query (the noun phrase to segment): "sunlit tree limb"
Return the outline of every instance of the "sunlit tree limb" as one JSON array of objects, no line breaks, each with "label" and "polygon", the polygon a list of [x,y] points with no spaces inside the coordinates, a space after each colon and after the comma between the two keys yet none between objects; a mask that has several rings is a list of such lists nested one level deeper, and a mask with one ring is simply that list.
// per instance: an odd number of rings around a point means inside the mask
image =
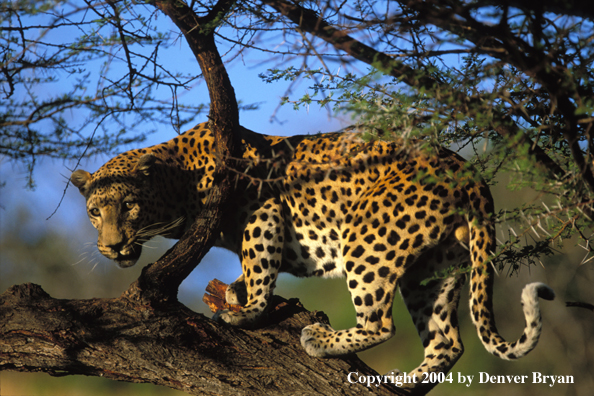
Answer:
[{"label": "sunlit tree limb", "polygon": [[348,382],[349,372],[357,372],[356,380],[361,375],[379,375],[355,357],[328,360],[313,358],[306,354],[299,341],[300,329],[304,326],[323,320],[322,316],[307,312],[297,302],[276,298],[266,326],[258,330],[245,330],[229,326],[222,326],[190,310],[178,302],[149,302],[129,297],[134,293],[125,293],[122,297],[110,299],[72,300],[53,299],[37,285],[24,284],[11,287],[0,298],[0,369],[27,372],[45,372],[55,376],[78,374],[108,378],[121,381],[156,384],[183,391],[193,395],[210,395],[231,394],[246,395],[269,394],[312,394],[345,395],[374,394],[384,395],[399,394],[398,388],[393,385],[369,388],[365,384]]}]

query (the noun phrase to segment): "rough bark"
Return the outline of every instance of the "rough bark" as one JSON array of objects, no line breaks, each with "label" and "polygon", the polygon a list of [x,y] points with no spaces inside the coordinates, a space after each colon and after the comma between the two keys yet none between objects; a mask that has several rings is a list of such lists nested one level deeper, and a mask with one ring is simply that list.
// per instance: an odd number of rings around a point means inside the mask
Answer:
[{"label": "rough bark", "polygon": [[328,320],[323,314],[307,312],[297,301],[275,297],[269,316],[261,328],[254,330],[246,330],[218,324],[200,314],[195,313],[177,301],[148,303],[137,294],[129,291],[115,299],[61,300],[52,298],[37,285],[24,284],[11,287],[0,297],[0,370],[41,371],[57,376],[79,374],[104,377],[116,380],[157,384],[184,391],[190,394],[314,394],[337,395],[376,394],[399,394],[400,390],[393,385],[369,388],[359,383],[350,384],[347,379],[350,372],[357,372],[361,375],[379,375],[354,356],[340,359],[319,359],[308,356],[301,347],[299,340],[301,328],[311,323]]}]

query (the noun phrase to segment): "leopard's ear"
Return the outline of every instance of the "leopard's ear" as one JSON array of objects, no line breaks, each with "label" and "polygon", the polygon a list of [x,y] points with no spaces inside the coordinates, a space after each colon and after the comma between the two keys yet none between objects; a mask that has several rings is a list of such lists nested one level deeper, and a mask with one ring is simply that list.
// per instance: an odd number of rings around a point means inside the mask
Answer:
[{"label": "leopard's ear", "polygon": [[88,172],[80,169],[73,172],[70,178],[70,180],[74,186],[76,186],[81,194],[84,195],[87,190],[91,180],[93,176]]},{"label": "leopard's ear", "polygon": [[146,176],[149,176],[155,163],[158,161],[158,158],[152,154],[145,154],[140,157],[138,162],[135,166],[133,170],[134,174],[139,172]]}]

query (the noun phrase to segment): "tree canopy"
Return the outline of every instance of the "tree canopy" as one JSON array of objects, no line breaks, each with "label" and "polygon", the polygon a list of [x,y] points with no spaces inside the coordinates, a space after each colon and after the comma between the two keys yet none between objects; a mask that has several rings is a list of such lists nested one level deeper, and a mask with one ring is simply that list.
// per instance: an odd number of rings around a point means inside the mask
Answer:
[{"label": "tree canopy", "polygon": [[[234,151],[232,131],[239,124],[240,113],[257,105],[241,105],[226,77],[225,68],[248,60],[257,64],[261,79],[272,84],[286,83],[286,92],[279,106],[319,106],[331,113],[346,113],[368,130],[371,138],[389,139],[398,136],[467,149],[473,165],[489,183],[497,183],[502,172],[513,175],[509,188],[530,187],[542,194],[542,201],[497,214],[497,222],[516,222],[521,228],[499,247],[495,260],[512,268],[537,261],[542,254],[552,254],[551,243],[577,234],[587,252],[582,262],[591,260],[592,216],[594,189],[592,125],[594,121],[594,13],[586,3],[573,0],[445,1],[379,1],[357,0],[339,1],[239,0],[198,1],[152,0],[144,2],[109,0],[104,2],[47,0],[15,1],[0,0],[0,155],[28,167],[30,187],[34,186],[36,166],[42,157],[67,159],[75,163],[87,155],[116,152],[121,145],[142,141],[162,123],[179,131],[207,113],[221,126],[221,150]],[[210,103],[198,103],[194,91],[204,81],[210,94]],[[187,44],[189,49],[184,59],[170,55],[174,49]],[[238,98],[255,104],[260,98]],[[528,234],[535,242],[524,243]]]},{"label": "tree canopy", "polygon": [[[400,135],[431,138],[448,145],[453,143],[474,147],[481,175],[491,181],[502,169],[515,173],[517,185],[529,185],[554,196],[553,205],[523,208],[507,217],[522,216],[538,235],[553,238],[572,229],[589,241],[588,216],[594,184],[591,155],[593,31],[592,11],[582,3],[548,0],[539,2],[405,1],[290,2],[266,1],[214,2],[184,2],[152,1],[141,4],[126,1],[86,2],[43,1],[2,2],[2,71],[0,78],[3,99],[0,114],[1,154],[30,166],[32,184],[36,160],[44,156],[74,159],[100,152],[112,153],[124,143],[142,140],[162,122],[178,130],[196,119],[209,104],[197,103],[189,91],[205,77],[192,62],[168,56],[168,50],[184,41],[181,30],[173,27],[165,9],[183,10],[185,22],[209,18],[204,26],[211,24],[227,65],[247,58],[259,63],[261,77],[270,82],[290,80],[284,100],[296,107],[316,105],[353,115],[355,121]],[[295,94],[293,89],[300,82],[309,86],[306,95]]]}]

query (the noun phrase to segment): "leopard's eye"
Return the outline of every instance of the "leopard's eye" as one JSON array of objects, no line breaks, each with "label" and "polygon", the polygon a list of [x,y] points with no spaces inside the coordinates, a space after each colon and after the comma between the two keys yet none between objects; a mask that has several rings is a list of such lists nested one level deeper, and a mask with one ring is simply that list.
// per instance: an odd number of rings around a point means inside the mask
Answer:
[{"label": "leopard's eye", "polygon": [[99,217],[100,215],[100,210],[97,208],[91,208],[90,210],[89,208],[89,213],[94,217]]},{"label": "leopard's eye", "polygon": [[136,204],[136,202],[130,201],[126,202],[124,202],[124,206],[125,210],[130,210],[134,208]]}]

